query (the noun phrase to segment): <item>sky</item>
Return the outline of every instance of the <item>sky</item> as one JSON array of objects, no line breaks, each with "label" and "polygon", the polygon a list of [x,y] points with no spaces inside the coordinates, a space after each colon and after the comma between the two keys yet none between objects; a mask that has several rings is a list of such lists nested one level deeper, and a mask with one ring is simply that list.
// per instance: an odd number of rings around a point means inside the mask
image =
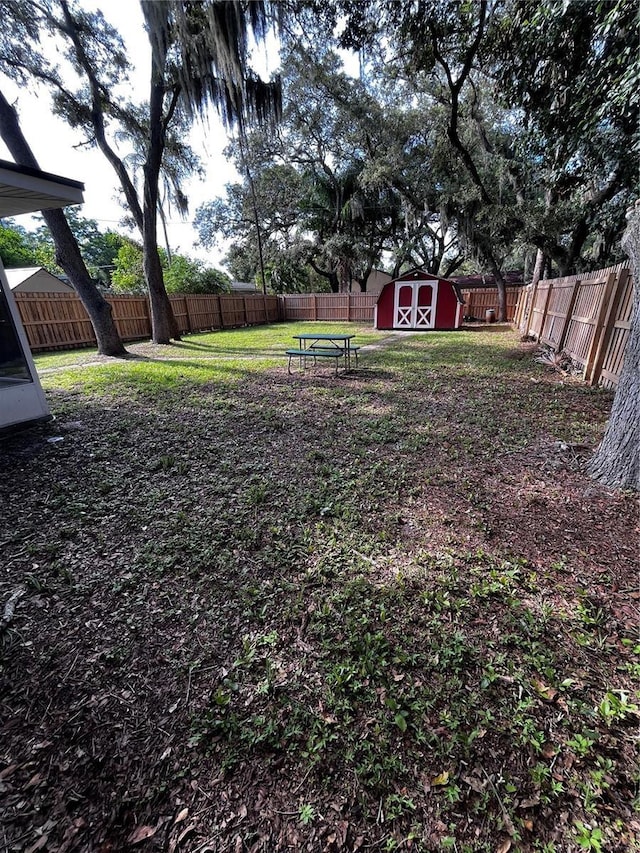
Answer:
[{"label": "sky", "polygon": [[[83,182],[85,203],[80,210],[81,215],[96,220],[101,231],[113,229],[138,239],[137,231],[129,231],[119,224],[125,212],[117,200],[117,179],[111,166],[99,151],[82,145],[84,135],[72,129],[53,114],[49,94],[42,88],[18,88],[0,74],[0,86],[8,99],[18,110],[22,129],[42,170]],[[209,250],[194,246],[198,235],[190,224],[196,209],[203,202],[224,194],[224,185],[237,179],[237,173],[221,152],[229,142],[226,133],[216,115],[211,115],[206,126],[198,121],[190,134],[190,142],[200,157],[206,171],[204,179],[194,178],[185,186],[190,205],[189,214],[184,222],[175,211],[169,215],[169,241],[173,252],[200,258],[213,266],[221,267],[225,247]],[[145,99],[148,85],[149,48],[139,4],[130,0],[111,0],[108,4],[97,4],[109,22],[113,24],[123,37],[131,56],[135,56],[135,72],[130,76],[134,97]],[[0,159],[13,159],[0,139]],[[27,217],[21,217],[19,223],[28,228],[32,225]]]}]

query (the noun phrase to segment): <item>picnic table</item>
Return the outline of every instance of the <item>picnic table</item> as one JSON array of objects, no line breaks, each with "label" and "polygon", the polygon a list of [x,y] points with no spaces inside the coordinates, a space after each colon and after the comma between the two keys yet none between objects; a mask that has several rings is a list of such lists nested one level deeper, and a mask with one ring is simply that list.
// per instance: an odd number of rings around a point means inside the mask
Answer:
[{"label": "picnic table", "polygon": [[356,368],[359,348],[350,342],[356,336],[352,334],[320,333],[313,333],[297,334],[293,336],[299,343],[298,348],[287,349],[286,353],[289,359],[288,366],[288,371],[291,375],[291,364],[293,359],[297,357],[301,370],[306,369],[308,359],[315,365],[318,358],[333,359],[335,366],[335,371],[337,375],[341,362],[345,371],[351,369],[351,359],[354,355]]}]

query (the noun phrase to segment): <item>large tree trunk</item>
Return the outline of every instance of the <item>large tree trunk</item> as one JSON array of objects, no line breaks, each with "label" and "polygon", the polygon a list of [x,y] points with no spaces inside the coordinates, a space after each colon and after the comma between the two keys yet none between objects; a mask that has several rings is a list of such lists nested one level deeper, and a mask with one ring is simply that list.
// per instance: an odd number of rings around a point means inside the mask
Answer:
[{"label": "large tree trunk", "polygon": [[636,207],[627,217],[627,227],[621,244],[629,256],[634,280],[633,303],[630,332],[624,355],[624,362],[605,435],[589,465],[589,472],[596,479],[608,486],[618,488],[630,488],[640,491],[640,207]]},{"label": "large tree trunk", "polygon": [[344,259],[339,259],[336,271],[339,284],[339,293],[349,293],[351,289],[351,267],[349,262]]},{"label": "large tree trunk", "polygon": [[[94,284],[83,260],[76,240],[62,210],[53,210],[41,211],[45,221],[52,235],[56,249],[56,261],[65,272],[87,311],[95,333],[100,354],[108,356],[123,356],[126,352],[112,316],[112,308]],[[0,91],[0,134],[7,147],[18,164],[39,169],[39,165],[20,128],[17,113]]]},{"label": "large tree trunk", "polygon": [[531,284],[536,287],[540,280],[542,279],[546,262],[546,256],[542,249],[538,248],[537,251]]},{"label": "large tree trunk", "polygon": [[481,247],[481,251],[489,265],[495,281],[497,292],[497,303],[496,318],[498,322],[506,322],[507,316],[506,284],[501,269],[496,261],[492,249],[485,247]]},{"label": "large tree trunk", "polygon": [[497,320],[500,322],[506,322],[507,318],[507,307],[506,284],[501,271],[496,268],[494,274],[497,292]]},{"label": "large tree trunk", "polygon": [[[165,91],[162,79],[163,68],[152,58],[152,67],[149,118],[150,135],[148,153],[144,168],[145,180],[143,206],[139,201],[137,193],[123,162],[109,144],[106,134],[103,95],[95,71],[95,67],[83,44],[80,26],[71,11],[67,0],[60,0],[66,27],[65,32],[74,44],[76,58],[86,75],[91,95],[91,121],[97,145],[109,161],[118,176],[131,213],[141,233],[143,241],[143,267],[148,288],[151,308],[152,336],[155,343],[168,343],[171,337],[178,337],[177,326],[164,284],[162,271],[157,248],[158,187],[160,170],[165,141],[165,119],[163,109]],[[175,96],[171,106],[175,109],[176,101]]]},{"label": "large tree trunk", "polygon": [[332,293],[339,293],[339,283],[337,273],[334,271],[328,271],[321,268],[316,264],[313,258],[309,258],[308,263],[314,270],[317,273],[322,277],[327,279],[329,283]]},{"label": "large tree trunk", "polygon": [[153,342],[159,344],[169,344],[171,338],[180,339],[171,304],[165,288],[162,269],[157,246],[157,226],[159,177],[165,141],[164,137],[163,114],[164,86],[154,65],[152,72],[152,80],[150,100],[150,144],[144,168],[143,237],[143,265],[145,277],[149,291]]},{"label": "large tree trunk", "polygon": [[119,334],[112,313],[112,307],[99,291],[90,276],[82,259],[77,242],[62,210],[42,210],[43,217],[52,235],[56,249],[55,255],[57,263],[67,274],[89,316],[96,336],[99,354],[119,358],[127,353]]}]

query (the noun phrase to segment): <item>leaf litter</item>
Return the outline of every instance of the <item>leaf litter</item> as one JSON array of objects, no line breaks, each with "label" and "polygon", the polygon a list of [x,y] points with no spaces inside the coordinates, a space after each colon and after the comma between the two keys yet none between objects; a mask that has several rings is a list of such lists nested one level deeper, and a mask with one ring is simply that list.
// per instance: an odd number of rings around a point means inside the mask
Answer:
[{"label": "leaf litter", "polygon": [[636,795],[639,651],[637,633],[637,503],[631,495],[609,492],[587,480],[582,466],[606,422],[611,397],[508,354],[514,339],[473,334],[410,337],[369,353],[367,367],[339,381],[321,374],[293,377],[271,366],[233,382],[184,380],[169,391],[120,380],[117,390],[66,390],[47,378],[63,441],[50,443],[51,426],[13,437],[3,446],[0,606],[24,589],[2,634],[0,783],[3,843],[6,851],[278,851],[583,849],[589,838],[609,851],[630,850],[640,837],[632,806]]}]

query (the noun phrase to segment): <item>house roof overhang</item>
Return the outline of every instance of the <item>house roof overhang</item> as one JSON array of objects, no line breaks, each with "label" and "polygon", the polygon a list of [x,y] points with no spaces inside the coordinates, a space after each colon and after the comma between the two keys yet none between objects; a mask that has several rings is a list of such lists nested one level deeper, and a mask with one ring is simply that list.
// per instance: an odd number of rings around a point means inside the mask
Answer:
[{"label": "house roof overhang", "polygon": [[0,218],[33,212],[46,209],[59,208],[72,204],[79,204],[83,202],[83,183],[24,166],[17,165],[0,159]]}]

